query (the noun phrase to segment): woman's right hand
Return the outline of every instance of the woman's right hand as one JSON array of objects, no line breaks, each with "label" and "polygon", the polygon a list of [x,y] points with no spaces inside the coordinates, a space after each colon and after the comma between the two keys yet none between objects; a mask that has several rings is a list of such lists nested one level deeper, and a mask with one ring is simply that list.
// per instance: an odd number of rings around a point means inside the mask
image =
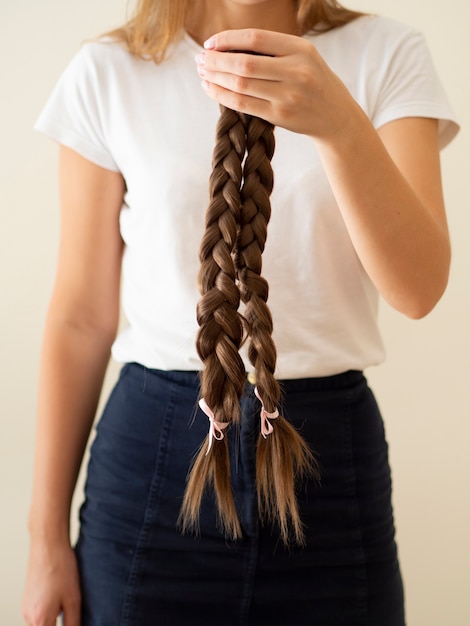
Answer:
[{"label": "woman's right hand", "polygon": [[26,626],[56,626],[57,617],[62,613],[64,618],[64,626],[80,626],[81,598],[78,570],[75,554],[68,540],[61,542],[53,543],[42,541],[32,540],[31,544],[22,610]]}]

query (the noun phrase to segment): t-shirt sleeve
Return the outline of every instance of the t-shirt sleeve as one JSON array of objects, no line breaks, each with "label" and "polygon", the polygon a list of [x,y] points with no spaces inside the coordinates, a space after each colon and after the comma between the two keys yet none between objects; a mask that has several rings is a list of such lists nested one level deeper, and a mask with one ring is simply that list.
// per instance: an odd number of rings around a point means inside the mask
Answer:
[{"label": "t-shirt sleeve", "polygon": [[106,108],[103,101],[106,91],[103,74],[93,52],[101,44],[86,44],[72,59],[60,78],[35,124],[34,128],[59,143],[70,148],[97,165],[113,171],[119,171],[110,149],[107,139]]},{"label": "t-shirt sleeve", "polygon": [[425,117],[434,118],[439,121],[439,130],[440,148],[445,147],[455,136],[459,129],[458,122],[446,95],[436,71],[428,46],[422,34],[414,29],[408,29],[390,42],[390,53],[387,64],[382,67],[379,73],[380,84],[372,118],[373,125],[377,128],[391,121],[406,117]]}]

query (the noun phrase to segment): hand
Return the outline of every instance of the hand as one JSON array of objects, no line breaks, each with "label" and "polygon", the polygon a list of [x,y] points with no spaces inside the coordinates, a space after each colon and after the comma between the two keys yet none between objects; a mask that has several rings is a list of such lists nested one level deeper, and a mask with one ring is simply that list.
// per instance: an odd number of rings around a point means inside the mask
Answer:
[{"label": "hand", "polygon": [[[197,57],[198,71],[203,81],[202,85],[210,97],[229,108],[263,118],[275,125],[316,138],[329,139],[350,123],[352,112],[360,109],[343,83],[331,70],[311,43],[300,37],[256,29],[231,30],[218,33],[205,42],[206,50]],[[244,54],[244,50],[256,54]]]},{"label": "hand", "polygon": [[32,542],[23,601],[23,616],[27,626],[55,626],[57,617],[62,613],[64,617],[64,626],[80,626],[80,594],[78,570],[75,555],[68,541],[63,544],[52,545],[41,542]]}]

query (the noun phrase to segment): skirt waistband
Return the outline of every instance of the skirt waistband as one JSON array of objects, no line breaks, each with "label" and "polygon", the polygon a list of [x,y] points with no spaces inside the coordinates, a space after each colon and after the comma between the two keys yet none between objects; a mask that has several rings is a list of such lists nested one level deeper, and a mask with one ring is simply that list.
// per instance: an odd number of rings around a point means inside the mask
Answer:
[{"label": "skirt waistband", "polygon": [[[358,370],[349,370],[343,373],[322,377],[314,377],[294,379],[280,379],[279,382],[284,392],[289,393],[320,390],[333,390],[346,389],[357,385],[364,382],[365,378],[363,372]],[[127,363],[124,368],[141,372],[149,376],[153,376],[186,386],[198,388],[200,384],[199,371],[163,370],[148,368],[138,363]],[[247,373],[247,384],[252,386],[256,385],[256,380],[253,373]]]}]

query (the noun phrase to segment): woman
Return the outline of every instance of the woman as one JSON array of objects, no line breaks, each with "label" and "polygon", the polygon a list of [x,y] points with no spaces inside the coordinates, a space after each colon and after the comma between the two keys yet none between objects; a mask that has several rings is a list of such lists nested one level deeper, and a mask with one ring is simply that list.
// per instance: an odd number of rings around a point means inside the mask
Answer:
[{"label": "woman", "polygon": [[[380,414],[361,371],[384,358],[376,323],[377,293],[403,314],[419,319],[432,309],[446,288],[450,251],[440,179],[439,149],[453,138],[457,128],[420,34],[394,21],[352,13],[329,0],[203,0],[197,1],[141,0],[130,23],[104,41],[86,44],[66,71],[37,125],[61,144],[60,169],[62,232],[58,274],[46,324],[40,386],[35,484],[30,517],[31,548],[23,611],[27,625],[51,625],[62,611],[66,626],[185,624],[290,624],[403,626],[403,594],[394,538],[387,450]],[[198,249],[203,233],[211,155],[220,105],[265,120],[276,127],[275,178],[269,234],[263,259],[278,355],[275,374],[284,392],[279,408],[314,453],[320,477],[313,475],[297,489],[301,531],[292,545],[275,510],[261,513],[256,490],[256,449],[260,431],[260,405],[251,374],[244,387],[239,426],[229,429],[211,418],[209,406],[197,411],[202,353],[197,351]],[[209,427],[212,435],[200,454],[214,453],[223,438],[230,457],[235,526],[219,523],[224,511],[211,489],[203,489],[202,502],[182,510],[187,473]],[[69,537],[70,500],[93,420],[111,345],[115,359],[126,364],[99,423],[92,449],[78,545],[73,551]],[[123,266],[123,302],[129,325],[116,338],[122,262]],[[279,429],[278,409],[270,406],[268,428]],[[181,521],[199,530],[181,534]],[[277,467],[268,466],[267,483]],[[246,372],[254,366],[244,357]]]}]

